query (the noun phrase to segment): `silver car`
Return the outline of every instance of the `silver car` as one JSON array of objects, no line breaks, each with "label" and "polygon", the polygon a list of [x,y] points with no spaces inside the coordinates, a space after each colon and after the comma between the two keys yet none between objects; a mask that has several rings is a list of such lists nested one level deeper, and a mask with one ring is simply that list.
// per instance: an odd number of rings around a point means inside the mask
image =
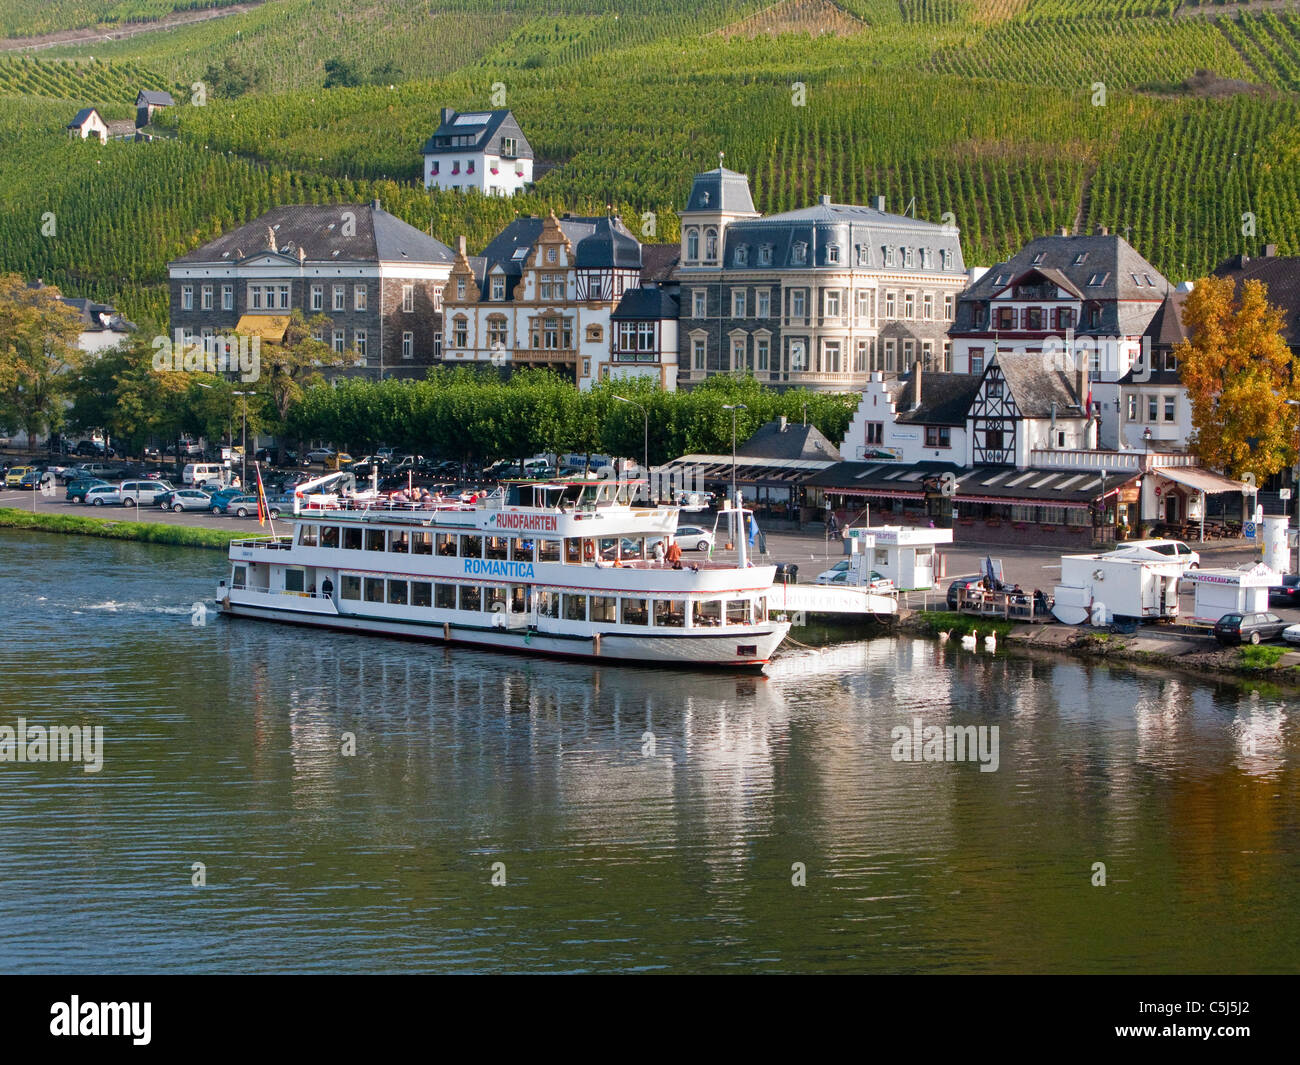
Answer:
[{"label": "silver car", "polygon": [[184,510],[206,510],[210,506],[211,498],[208,494],[198,489],[186,488],[164,493],[159,507],[171,510],[178,513]]},{"label": "silver car", "polygon": [[122,504],[127,506],[152,505],[157,501],[157,497],[167,492],[173,491],[173,486],[165,480],[135,480],[122,482],[119,487]]},{"label": "silver car", "polygon": [[108,504],[121,504],[121,499],[119,486],[110,484],[94,485],[86,491],[83,501],[85,505],[100,506]]},{"label": "silver car", "polygon": [[[258,501],[256,495],[242,495],[231,498],[224,507],[224,513],[242,518],[256,515],[258,511]],[[279,504],[268,500],[267,510],[271,518],[280,516],[280,509]]]}]

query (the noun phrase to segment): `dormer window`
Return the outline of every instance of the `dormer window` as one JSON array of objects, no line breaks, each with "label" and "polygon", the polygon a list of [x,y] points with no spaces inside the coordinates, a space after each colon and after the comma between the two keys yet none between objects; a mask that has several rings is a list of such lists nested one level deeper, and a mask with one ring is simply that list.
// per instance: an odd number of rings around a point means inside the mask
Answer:
[{"label": "dormer window", "polygon": [[798,264],[805,264],[807,257],[808,243],[800,241],[794,244],[792,248],[791,258],[793,263]]},{"label": "dormer window", "polygon": [[709,191],[703,191],[701,195],[701,206],[709,206],[711,195]]},{"label": "dormer window", "polygon": [[546,262],[554,264],[557,260],[557,249],[553,246],[547,248],[546,255]]},{"label": "dormer window", "polygon": [[1032,260],[1031,265],[1035,267],[1041,265],[1045,258],[1045,253],[1041,252],[1035,255]]},{"label": "dormer window", "polygon": [[944,270],[950,270],[952,267],[952,250],[944,249],[940,251],[941,261],[941,268]]},{"label": "dormer window", "polygon": [[1097,271],[1093,273],[1090,277],[1087,283],[1089,287],[1099,287],[1105,284],[1109,276],[1108,272]]},{"label": "dormer window", "polygon": [[500,151],[502,156],[511,157],[516,154],[516,141],[512,138],[502,137]]},{"label": "dormer window", "polygon": [[905,266],[909,268],[914,267],[914,249],[910,247],[904,248],[905,258]]},{"label": "dormer window", "polygon": [[758,257],[758,264],[768,266],[772,265],[773,251],[773,246],[770,244],[764,244],[759,246]]},{"label": "dormer window", "polygon": [[826,248],[827,263],[832,264],[836,264],[840,262],[840,247],[836,244],[829,244]]},{"label": "dormer window", "polygon": [[497,301],[505,300],[505,282],[504,277],[497,275],[492,278],[491,285],[491,299]]},{"label": "dormer window", "polygon": [[893,247],[889,246],[882,246],[882,255],[884,262],[887,267],[893,267],[895,264]]},{"label": "dormer window", "polygon": [[733,256],[735,265],[740,266],[745,266],[748,262],[748,245],[740,244],[735,247]]},{"label": "dormer window", "polygon": [[1073,262],[1073,266],[1079,266],[1085,264],[1088,258],[1088,252],[1080,252],[1075,258]]}]

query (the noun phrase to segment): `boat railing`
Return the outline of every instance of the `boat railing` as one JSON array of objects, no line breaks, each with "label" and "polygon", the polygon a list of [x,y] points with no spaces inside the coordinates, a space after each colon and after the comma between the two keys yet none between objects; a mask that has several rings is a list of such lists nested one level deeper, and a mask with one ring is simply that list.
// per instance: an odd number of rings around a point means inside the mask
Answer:
[{"label": "boat railing", "polygon": [[231,541],[231,547],[237,547],[262,549],[271,550],[289,550],[292,546],[292,534],[235,539]]}]

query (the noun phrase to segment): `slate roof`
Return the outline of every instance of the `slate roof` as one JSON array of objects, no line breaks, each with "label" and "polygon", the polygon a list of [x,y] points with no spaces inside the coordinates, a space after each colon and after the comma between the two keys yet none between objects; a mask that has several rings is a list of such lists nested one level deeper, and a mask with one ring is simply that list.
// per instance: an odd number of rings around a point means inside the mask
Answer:
[{"label": "slate roof", "polygon": [[73,129],[79,129],[89,120],[90,116],[98,113],[96,108],[92,107],[87,107],[79,110],[70,123],[64,128]]},{"label": "slate roof", "polygon": [[[1036,273],[1071,292],[1077,298],[1111,304],[1098,327],[1076,326],[1077,335],[1114,334],[1139,337],[1172,286],[1164,276],[1119,235],[1098,233],[1087,235],[1056,235],[1034,238],[1010,259],[992,266],[959,297],[958,318],[953,331],[962,332],[970,330],[970,307],[988,300]],[[993,332],[991,318],[989,328],[981,332]]]},{"label": "slate roof", "polygon": [[[774,270],[819,267],[872,269],[903,273],[965,275],[958,230],[920,219],[891,214],[875,207],[832,203],[826,196],[816,205],[782,213],[732,222],[725,228],[723,268],[729,270]],[[901,265],[896,254],[893,267],[886,264],[885,248],[910,247],[917,251],[911,267]],[[771,264],[761,261],[759,251],[766,245],[771,249]],[[951,253],[949,268],[942,270],[941,249]],[[931,258],[928,266],[923,266],[919,250],[928,248]],[[744,263],[737,261],[736,249],[743,244],[747,248]],[[828,247],[836,245],[840,256],[837,262],[830,261]],[[803,261],[796,254],[796,246],[804,245]]]},{"label": "slate roof", "polygon": [[171,95],[166,91],[142,90],[138,93],[136,104],[140,105],[165,106],[174,106],[174,101]]},{"label": "slate roof", "polygon": [[736,447],[736,455],[751,458],[779,460],[793,459],[839,461],[840,452],[815,426],[794,422],[787,422],[783,428],[778,420],[765,423],[748,439]]},{"label": "slate roof", "polygon": [[1214,275],[1221,278],[1232,278],[1238,285],[1245,280],[1259,280],[1265,283],[1269,302],[1280,307],[1283,312],[1283,333],[1288,344],[1294,349],[1300,347],[1300,257],[1283,257],[1271,255],[1258,258],[1236,256],[1215,267]]},{"label": "slate roof", "polygon": [[981,379],[979,375],[924,371],[921,380],[921,406],[912,409],[916,372],[914,367],[906,378],[898,382],[899,387],[893,393],[897,423],[951,426],[964,426],[968,412],[980,388]]},{"label": "slate roof", "polygon": [[[610,268],[641,269],[640,246],[619,220],[605,216],[581,217],[566,215],[557,219],[562,232],[574,247],[575,263],[578,259],[585,268]],[[489,243],[481,255],[467,257],[485,303],[490,292],[486,279],[499,269],[506,282],[506,299],[510,299],[523,273],[526,258],[516,255],[518,251],[532,249],[542,234],[546,219],[536,216],[526,216],[514,220]],[[582,245],[590,238],[596,238],[589,252],[584,254]],[[631,250],[626,241],[636,246],[636,261],[631,261]],[[617,240],[609,239],[612,233],[617,235]],[[609,261],[597,261],[603,256]]]},{"label": "slate roof", "polygon": [[[456,256],[448,246],[372,204],[335,204],[331,205],[289,205],[277,207],[173,261],[178,264],[222,262],[234,262],[269,250],[271,234],[278,253],[298,261],[300,248],[305,262],[395,262],[451,264]],[[345,211],[355,215],[354,233],[343,235]]]},{"label": "slate roof", "polygon": [[[927,492],[937,490],[937,479],[951,471],[958,480],[955,502],[1020,503],[1047,506],[1085,506],[1098,499],[1103,489],[1100,471],[1056,470],[1041,469],[1021,470],[1003,465],[957,466],[951,463],[927,462],[912,464],[869,462],[841,462],[811,476],[803,483],[846,494],[922,500]],[[1142,475],[1134,471],[1128,475],[1112,474],[1105,480],[1105,489],[1109,494],[1119,485]]]},{"label": "slate roof", "polygon": [[1054,412],[1057,417],[1081,416],[1084,397],[1078,396],[1069,377],[1062,370],[1044,370],[1042,355],[1035,353],[1011,353],[999,352],[990,366],[998,365],[1022,417],[1049,418]]},{"label": "slate roof", "polygon": [[134,327],[130,322],[120,316],[112,306],[96,302],[86,298],[76,297],[61,297],[60,302],[78,312],[82,320],[84,332],[130,332]]},{"label": "slate roof", "polygon": [[680,244],[676,242],[669,244],[641,244],[642,262],[642,281],[662,282],[675,279],[675,273],[680,261]]},{"label": "slate roof", "polygon": [[659,286],[642,286],[642,287],[625,292],[610,317],[615,320],[628,320],[677,319],[680,309],[680,299],[678,295]]},{"label": "slate roof", "polygon": [[[510,110],[506,109],[458,113],[450,108],[443,108],[440,124],[421,149],[422,155],[459,154],[470,152],[489,152],[494,154],[499,151],[500,136],[513,137],[516,143],[513,158],[534,159],[534,152]],[[452,139],[465,136],[472,138],[469,145],[456,145]]]},{"label": "slate roof", "polygon": [[756,213],[747,176],[720,166],[716,169],[695,175],[684,211],[688,212],[697,211],[719,211],[727,213]]}]

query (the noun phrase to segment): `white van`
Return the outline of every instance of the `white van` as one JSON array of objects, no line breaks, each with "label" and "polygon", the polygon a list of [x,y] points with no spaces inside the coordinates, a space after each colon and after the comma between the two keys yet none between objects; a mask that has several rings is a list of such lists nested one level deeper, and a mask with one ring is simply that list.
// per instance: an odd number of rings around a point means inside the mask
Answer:
[{"label": "white van", "polygon": [[229,482],[230,471],[224,464],[216,463],[191,463],[184,467],[182,479],[184,485],[198,487],[211,484],[224,485]]},{"label": "white van", "polygon": [[1150,539],[1117,543],[1107,555],[1136,558],[1157,561],[1175,560],[1183,563],[1185,569],[1200,568],[1200,556],[1183,541],[1166,539]]}]

